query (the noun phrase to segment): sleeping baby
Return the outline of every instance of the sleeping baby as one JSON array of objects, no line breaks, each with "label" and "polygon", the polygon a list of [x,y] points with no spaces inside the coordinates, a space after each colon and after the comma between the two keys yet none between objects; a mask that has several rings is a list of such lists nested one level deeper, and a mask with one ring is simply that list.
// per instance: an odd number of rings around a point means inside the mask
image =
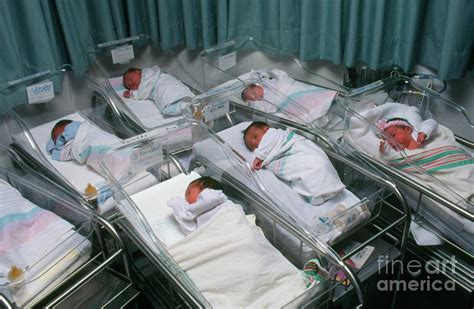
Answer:
[{"label": "sleeping baby", "polygon": [[[111,145],[119,139],[114,136],[110,136],[111,144],[107,145],[102,144],[103,136],[99,136],[96,129],[94,130],[93,125],[88,121],[76,121],[64,119],[57,122],[51,130],[51,137],[46,146],[47,153],[50,154],[52,159],[58,161],[75,161],[80,164],[84,164],[88,166],[98,173],[103,174],[102,168],[100,164],[103,159],[105,154],[109,152],[112,147]],[[124,176],[130,163],[128,156],[111,156],[111,159],[107,162],[111,172],[118,179]],[[95,195],[98,190],[99,196],[99,205],[112,194],[105,182],[90,185],[85,189],[85,193]]]},{"label": "sleeping baby", "polygon": [[187,235],[211,219],[223,206],[227,200],[227,198],[222,191],[222,187],[220,183],[213,178],[204,176],[193,181],[189,184],[185,192],[185,198],[177,197],[173,198],[168,202],[168,206],[173,209],[174,216],[184,234]]},{"label": "sleeping baby", "polygon": [[[436,131],[438,124],[434,119],[428,119],[424,121],[418,126],[414,126],[404,118],[399,118],[395,117],[387,120],[382,119],[377,122],[377,127],[389,137],[388,144],[394,149],[398,151],[407,149],[412,150],[422,147],[426,140]],[[383,153],[390,151],[387,147],[386,139],[382,139],[379,144],[379,151]]]},{"label": "sleeping baby", "polygon": [[[438,123],[433,119],[423,119],[421,112],[417,107],[394,102],[387,102],[369,110],[362,112],[360,117],[350,117],[350,130],[346,131],[345,138],[353,145],[376,158],[414,177],[422,184],[445,198],[464,207],[472,209],[474,198],[474,161],[471,152],[462,147],[457,141],[452,131],[448,128]],[[382,142],[377,138],[383,138]]]},{"label": "sleeping baby", "polygon": [[325,115],[329,108],[337,92],[332,90],[323,88],[297,81],[281,70],[275,69],[271,70],[257,70],[244,74],[239,77],[240,80],[256,79],[260,82],[248,84],[242,91],[240,95],[242,100],[248,104],[253,108],[268,113],[274,113],[278,111],[284,112],[288,116],[293,116],[308,121],[313,121]]},{"label": "sleeping baby", "polygon": [[93,145],[92,141],[93,137],[91,133],[91,124],[87,121],[73,121],[68,119],[64,119],[57,122],[52,129],[51,134],[51,138],[48,142],[46,147],[48,152],[54,160],[61,161],[66,161],[75,160],[80,163],[84,163],[92,167],[95,171],[99,172],[101,171],[97,157],[104,154],[112,148],[107,145]]},{"label": "sleeping baby", "polygon": [[277,106],[281,99],[278,99],[278,95],[272,91],[266,91],[262,85],[254,83],[255,84],[251,84],[244,89],[241,94],[241,99],[245,102],[249,103],[253,107],[258,110],[269,113],[273,113],[277,111]]},{"label": "sleeping baby", "polygon": [[181,113],[184,108],[194,95],[183,83],[171,75],[162,72],[158,66],[152,66],[154,67],[141,69],[137,68],[129,68],[123,75],[123,84],[126,89],[122,95],[126,98],[131,98],[137,100],[152,100],[163,115],[177,115]]},{"label": "sleeping baby", "polygon": [[308,288],[315,287],[322,280],[326,280],[327,272],[316,259],[309,260],[302,271],[298,269],[264,237],[256,225],[248,220],[242,207],[226,197],[222,191],[220,183],[209,177],[202,177],[193,181],[188,185],[184,198],[176,197],[169,200],[167,205],[173,209],[173,215],[186,237],[167,247],[168,252],[191,279],[213,308],[280,308],[297,297],[303,297]]},{"label": "sleeping baby", "polygon": [[285,130],[272,128],[267,124],[263,122],[253,122],[243,131],[245,144],[249,150],[254,151],[255,157],[253,164],[253,168],[258,170],[264,167],[270,170],[278,177],[290,183],[291,187],[308,202],[313,205],[319,205],[337,195],[345,186],[341,181],[335,169],[322,149],[309,140],[295,133],[295,131],[289,129]]}]

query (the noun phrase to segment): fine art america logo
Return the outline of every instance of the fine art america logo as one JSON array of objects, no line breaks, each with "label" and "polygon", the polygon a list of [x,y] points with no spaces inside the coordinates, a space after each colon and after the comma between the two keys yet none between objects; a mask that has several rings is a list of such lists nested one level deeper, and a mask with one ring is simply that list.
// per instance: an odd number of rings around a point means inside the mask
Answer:
[{"label": "fine art america logo", "polygon": [[[389,256],[379,256],[377,261],[378,263],[378,273],[386,275],[397,274],[398,270],[401,270],[401,275],[408,274],[412,279],[395,279],[379,280],[377,283],[377,289],[380,291],[455,291],[455,281],[451,279],[442,280],[431,278],[436,275],[448,273],[455,274],[457,261],[454,255],[448,260],[439,261],[435,260],[429,260],[423,265],[420,261],[412,260],[404,263],[403,261],[397,260],[390,263]],[[406,278],[407,276],[402,277]]]}]

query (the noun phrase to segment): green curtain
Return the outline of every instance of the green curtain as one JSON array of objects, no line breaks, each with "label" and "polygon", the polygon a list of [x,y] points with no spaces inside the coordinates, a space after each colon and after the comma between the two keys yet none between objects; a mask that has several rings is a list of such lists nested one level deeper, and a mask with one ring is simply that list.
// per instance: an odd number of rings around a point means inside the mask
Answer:
[{"label": "green curtain", "polygon": [[0,32],[0,38],[4,43],[0,53],[1,57],[0,94],[0,112],[18,103],[18,98],[5,91],[6,82],[69,62],[80,72],[84,72],[88,65],[89,54],[93,52],[95,44],[139,34],[148,34],[166,47],[184,46],[191,49],[204,48],[235,37],[250,36],[285,53],[294,54],[303,60],[322,59],[349,66],[364,62],[373,70],[391,65],[397,65],[408,72],[417,63],[437,70],[439,78],[447,80],[461,78],[467,70],[472,69],[472,59],[474,35],[474,1],[468,0],[0,0],[0,20],[3,26]]},{"label": "green curtain", "polygon": [[55,12],[49,1],[4,0],[0,2],[0,39],[3,43],[0,52],[0,114],[12,106],[20,104],[26,101],[26,91],[17,87],[8,85],[8,83],[32,74],[49,70],[68,61],[62,42],[61,31],[57,23],[58,19],[54,17]]},{"label": "green curtain", "polygon": [[442,0],[393,0],[389,1],[363,0],[346,1],[343,11],[343,53],[341,63],[351,66],[361,61],[365,62],[370,68],[375,69],[395,64],[408,71],[417,63],[432,68],[437,69],[439,77],[446,80],[450,79],[461,78],[468,67],[474,40],[474,2],[467,0],[456,0],[452,1]]}]

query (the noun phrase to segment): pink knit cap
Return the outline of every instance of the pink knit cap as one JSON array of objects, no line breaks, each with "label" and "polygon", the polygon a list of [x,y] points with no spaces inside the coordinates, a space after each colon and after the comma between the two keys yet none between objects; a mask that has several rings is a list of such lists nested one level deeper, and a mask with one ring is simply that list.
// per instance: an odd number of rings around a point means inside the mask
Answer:
[{"label": "pink knit cap", "polygon": [[376,126],[382,131],[384,131],[390,127],[393,126],[397,125],[400,126],[408,127],[413,129],[413,127],[407,120],[400,118],[392,118],[388,120],[387,120],[383,118],[376,122]]}]

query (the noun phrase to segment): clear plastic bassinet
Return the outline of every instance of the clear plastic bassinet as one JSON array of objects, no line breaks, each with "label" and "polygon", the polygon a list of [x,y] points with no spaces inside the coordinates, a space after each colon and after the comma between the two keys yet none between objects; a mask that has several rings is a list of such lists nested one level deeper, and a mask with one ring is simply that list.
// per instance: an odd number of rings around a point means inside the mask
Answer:
[{"label": "clear plastic bassinet", "polygon": [[[103,287],[105,293],[99,301],[96,294],[91,295],[90,304],[94,301],[101,303],[110,299],[110,294],[119,294],[132,286],[127,276],[128,265],[122,264],[121,274],[112,275],[107,269],[114,263],[126,262],[123,255],[123,245],[115,230],[106,222],[72,200],[62,190],[18,169],[0,169],[1,207],[2,217],[0,266],[2,270],[0,293],[17,307],[52,306],[62,303],[73,304],[80,287],[85,286],[89,283],[98,287],[99,278],[109,277],[109,287]],[[108,239],[107,250],[101,241],[106,238]]]},{"label": "clear plastic bassinet", "polygon": [[[474,124],[472,116],[461,106],[430,89],[419,85],[418,80],[399,75],[391,77],[356,89],[346,97],[340,97],[340,115],[344,115],[341,124],[343,131],[341,142],[354,151],[358,156],[371,163],[396,181],[409,203],[414,214],[414,221],[430,233],[435,234],[439,240],[437,245],[429,247],[421,240],[410,245],[423,260],[445,262],[456,256],[459,260],[451,269],[443,270],[444,274],[469,290],[473,290],[472,282],[466,279],[474,273],[471,262],[474,254],[474,244],[472,234],[474,230],[473,177],[473,156]],[[417,122],[433,119],[438,123],[438,127],[417,149],[396,151],[394,147],[400,147],[399,143],[381,130],[383,122],[397,116],[404,119],[416,129],[421,127]],[[386,140],[387,147],[381,152],[379,145],[381,140]]]},{"label": "clear plastic bassinet", "polygon": [[[317,65],[304,63],[292,55],[284,54],[271,47],[261,43],[252,38],[245,37],[230,40],[205,50],[201,54],[204,70],[204,79],[208,91],[219,91],[239,82],[248,87],[255,87],[251,84],[263,85],[270,91],[264,92],[262,101],[273,106],[270,108],[261,108],[262,103],[255,102],[246,98],[243,93],[236,93],[234,100],[236,109],[255,109],[254,113],[260,113],[264,117],[302,129],[317,131],[318,127],[327,122],[326,113],[335,99],[340,95],[349,92],[348,88],[335,81],[341,79],[336,75],[329,72],[338,71],[335,67],[329,70],[323,62]],[[342,70],[339,76],[343,76]]]},{"label": "clear plastic bassinet", "polygon": [[[196,94],[201,93],[201,88],[195,77],[185,69],[176,53],[170,49],[162,48],[160,43],[151,39],[148,35],[138,35],[133,37],[97,44],[94,53],[90,55],[91,64],[85,76],[93,83],[96,88],[95,99],[104,103],[111,114],[119,121],[123,121],[138,134],[148,131],[156,127],[172,123],[180,119],[180,109]],[[162,102],[154,102],[152,98],[136,100],[132,98],[125,98],[123,93],[126,89],[123,84],[123,75],[128,69],[133,68],[145,69],[159,66],[160,74],[156,91],[161,91],[157,98]],[[176,107],[171,107],[161,110],[158,106],[167,105]],[[176,101],[184,102],[179,107]]]},{"label": "clear plastic bassinet", "polygon": [[[168,291],[162,298],[150,289],[151,293],[169,305],[202,306],[210,306],[209,300],[199,291],[199,279],[183,270],[187,265],[177,263],[172,253],[176,245],[186,240],[186,236],[179,229],[170,208],[165,205],[171,196],[183,196],[188,182],[197,177],[206,175],[218,180],[224,185],[224,193],[231,199],[242,206],[246,214],[255,216],[256,223],[270,243],[297,269],[301,269],[306,261],[311,258],[318,258],[323,268],[324,280],[290,301],[287,305],[323,305],[331,299],[336,290],[345,288],[335,279],[337,271],[342,271],[352,284],[349,289],[359,288],[358,278],[349,267],[345,265],[334,250],[308,232],[265,196],[266,187],[249,167],[248,163],[236,150],[201,123],[192,121],[169,132],[149,131],[144,137],[110,153],[104,161],[104,168],[109,171],[109,179],[113,182],[115,200],[122,215],[116,222],[125,232],[131,240],[147,257],[157,269],[158,274],[145,276],[148,283],[159,285],[161,293]],[[173,155],[174,149],[183,148],[182,144],[176,146],[181,136],[192,136],[192,140],[187,141],[189,147],[194,153],[189,172],[183,169]],[[134,185],[132,180],[145,171],[156,176],[156,184],[134,195],[130,190]],[[125,155],[133,157],[128,173],[123,174],[120,179],[113,176],[114,172],[106,166],[112,166],[115,159]],[[222,154],[221,158],[207,157],[197,149],[206,148],[212,152]],[[389,246],[384,249],[396,256],[399,252],[396,248]],[[253,187],[253,191],[245,191],[241,182],[245,182]],[[178,297],[172,297],[174,291]]]},{"label": "clear plastic bassinet", "polygon": [[38,102],[28,104],[29,100],[25,99],[22,105],[18,105],[2,116],[3,145],[8,145],[8,151],[18,164],[49,181],[53,181],[70,192],[74,197],[86,202],[93,208],[102,213],[110,211],[113,207],[112,199],[105,199],[102,203],[98,203],[98,197],[102,192],[86,193],[87,184],[90,183],[97,187],[102,186],[106,189],[105,179],[99,172],[75,161],[61,161],[53,160],[46,147],[51,135],[51,129],[59,120],[66,119],[90,123],[92,135],[101,144],[109,146],[133,135],[134,131],[124,124],[120,125],[112,119],[105,103],[95,100],[95,91],[93,85],[85,78],[76,74],[70,66],[64,66],[55,69],[28,76],[20,80],[10,82],[2,91],[8,94],[37,87],[38,83],[52,82],[52,96],[45,102]]}]

